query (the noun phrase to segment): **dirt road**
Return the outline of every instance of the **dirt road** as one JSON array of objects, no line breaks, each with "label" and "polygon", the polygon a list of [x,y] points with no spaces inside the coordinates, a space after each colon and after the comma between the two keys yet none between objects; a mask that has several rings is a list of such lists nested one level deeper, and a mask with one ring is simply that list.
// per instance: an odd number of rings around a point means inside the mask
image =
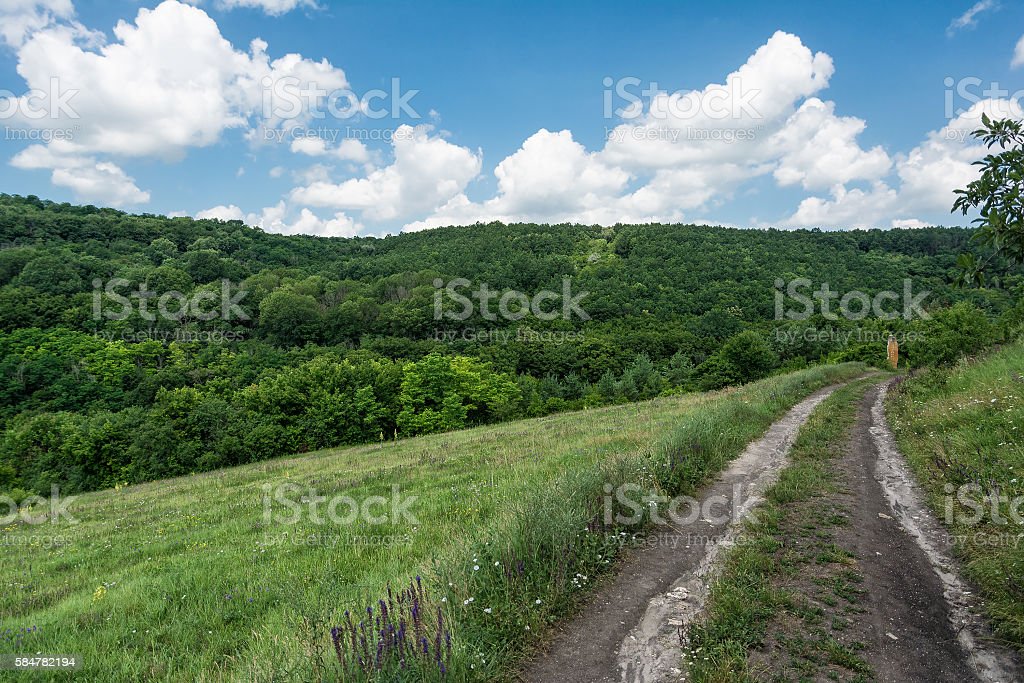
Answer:
[{"label": "dirt road", "polygon": [[[685,527],[660,527],[651,534],[646,545],[628,555],[616,575],[598,589],[574,619],[570,620],[554,638],[547,651],[530,663],[523,672],[523,680],[539,683],[596,683],[618,681],[657,681],[667,676],[677,678],[681,660],[677,627],[682,614],[699,610],[706,582],[704,578],[721,548],[729,544],[731,520],[720,520],[713,514],[715,524],[702,519]],[[818,391],[794,407],[758,440],[750,444],[713,485],[708,486],[697,497],[700,501],[719,500],[716,510],[739,508],[744,514],[759,501],[759,497],[785,464],[785,457],[800,427],[816,406],[837,388],[829,387]]]},{"label": "dirt road", "polygon": [[[970,590],[958,573],[947,534],[926,509],[885,422],[883,402],[888,383],[869,389],[858,407],[856,419],[842,445],[838,440],[833,463],[837,491],[827,502],[845,521],[828,530],[828,540],[851,558],[851,570],[862,578],[844,637],[856,643],[877,681],[933,683],[971,681],[1011,683],[1024,680],[1017,656],[993,643]],[[705,501],[716,496],[737,507],[732,519],[656,529],[647,545],[627,557],[618,573],[599,588],[585,607],[554,637],[547,651],[531,662],[522,675],[526,681],[658,683],[687,680],[679,649],[679,630],[700,617],[718,556],[731,545],[739,526],[734,519],[746,517],[781,470],[797,432],[817,405],[833,391],[834,387],[822,390],[797,405],[739,457],[698,499]],[[777,646],[786,634],[769,634],[765,645],[749,657],[770,680],[773,674],[786,678],[785,650]],[[791,580],[783,587],[811,603],[816,600],[812,576]]]}]

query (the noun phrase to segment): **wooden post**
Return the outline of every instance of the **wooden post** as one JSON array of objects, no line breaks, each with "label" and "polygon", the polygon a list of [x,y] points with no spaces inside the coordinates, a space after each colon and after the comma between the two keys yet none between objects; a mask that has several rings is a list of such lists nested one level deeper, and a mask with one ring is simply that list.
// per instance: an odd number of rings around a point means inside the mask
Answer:
[{"label": "wooden post", "polygon": [[889,362],[893,369],[897,368],[899,353],[899,345],[894,336],[890,333],[888,340],[887,351],[887,355]]}]

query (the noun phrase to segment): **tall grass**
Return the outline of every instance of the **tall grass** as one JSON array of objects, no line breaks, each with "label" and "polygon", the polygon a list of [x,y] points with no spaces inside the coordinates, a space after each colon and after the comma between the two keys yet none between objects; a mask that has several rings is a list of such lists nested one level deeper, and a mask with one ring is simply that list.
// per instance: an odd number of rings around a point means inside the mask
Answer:
[{"label": "tall grass", "polygon": [[649,513],[639,523],[626,526],[610,524],[604,512],[608,492],[627,482],[668,497],[694,493],[794,404],[818,388],[862,374],[862,365],[820,367],[771,379],[707,397],[689,410],[648,447],[563,474],[524,494],[473,543],[438,559],[432,576],[445,595],[458,631],[459,648],[450,671],[462,680],[512,680],[518,664],[547,627],[572,611],[597,579],[611,568],[622,550],[640,538],[650,522]]},{"label": "tall grass", "polygon": [[[606,529],[599,517],[605,485],[628,481],[649,484],[671,493],[692,491],[793,404],[818,387],[859,374],[859,364],[815,368],[718,393],[680,396],[381,444],[328,451],[81,496],[69,508],[79,523],[36,526],[17,523],[0,528],[0,577],[0,632],[22,633],[17,651],[77,654],[85,664],[80,674],[98,681],[181,680],[346,680],[497,679],[510,677],[521,656],[556,619],[570,611],[598,575],[609,568],[624,542],[640,529]],[[324,497],[342,494],[358,500],[391,495],[393,486],[418,497],[413,511],[419,523],[355,521],[344,525],[317,524],[307,515],[290,526],[264,518],[264,486],[286,483],[307,487]],[[428,657],[411,657],[386,673],[368,665],[360,639],[366,629],[367,647],[377,648],[379,601],[415,582],[419,574],[424,589],[417,610],[434,621],[440,611],[442,639],[446,641],[444,674],[435,658],[437,630],[428,631]],[[346,610],[353,621],[364,664],[338,653],[336,636],[349,628]],[[409,602],[404,615],[384,625],[386,649],[390,631],[411,618]]]},{"label": "tall grass", "polygon": [[933,510],[947,525],[955,542],[955,550],[965,562],[965,573],[980,589],[986,610],[993,619],[997,636],[1024,652],[1024,528],[1012,512],[1013,505],[1023,514],[1024,478],[1024,344],[1019,342],[974,360],[964,360],[953,368],[932,370],[904,381],[889,394],[888,414],[899,445],[928,495]]}]

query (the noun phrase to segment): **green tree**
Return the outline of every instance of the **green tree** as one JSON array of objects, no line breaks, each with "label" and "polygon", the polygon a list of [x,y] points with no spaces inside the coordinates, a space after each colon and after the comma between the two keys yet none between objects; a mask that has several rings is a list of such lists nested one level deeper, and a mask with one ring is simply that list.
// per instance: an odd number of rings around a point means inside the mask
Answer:
[{"label": "green tree", "polygon": [[259,325],[266,335],[274,342],[284,346],[300,346],[318,339],[321,327],[321,315],[318,304],[312,296],[297,294],[287,290],[276,290],[259,303]]},{"label": "green tree", "polygon": [[982,114],[982,127],[972,132],[972,136],[983,141],[989,150],[996,146],[1000,151],[988,154],[974,164],[981,168],[981,176],[963,189],[954,190],[957,195],[951,212],[959,211],[966,215],[973,209],[979,209],[980,216],[972,221],[978,226],[974,239],[990,252],[981,263],[970,253],[966,252],[959,257],[963,280],[970,284],[983,284],[986,271],[995,257],[1005,258],[1011,265],[1024,263],[1024,142],[1024,123],[1011,119],[993,120],[986,114]]}]

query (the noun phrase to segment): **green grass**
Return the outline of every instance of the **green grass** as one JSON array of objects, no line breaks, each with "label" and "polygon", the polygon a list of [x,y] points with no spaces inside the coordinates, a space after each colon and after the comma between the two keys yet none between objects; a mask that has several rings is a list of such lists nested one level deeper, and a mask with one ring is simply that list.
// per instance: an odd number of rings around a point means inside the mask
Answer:
[{"label": "green grass", "polygon": [[[975,360],[965,361],[951,369],[933,370],[906,380],[891,392],[887,412],[899,445],[926,492],[935,514],[947,523],[947,503],[954,523],[948,525],[969,579],[976,583],[999,637],[1024,652],[1024,528],[1010,514],[1010,503],[1024,496],[1024,345],[1017,343]],[[982,493],[995,492],[1007,498],[998,508],[1006,524],[996,523],[986,503],[983,517],[973,524],[974,510],[958,500],[961,486],[974,487],[964,491],[966,500],[977,501]],[[1017,508],[1024,515],[1024,503]]]},{"label": "green grass", "polygon": [[[422,573],[430,609],[442,608],[453,638],[449,680],[491,680],[510,677],[522,653],[575,604],[600,572],[608,570],[620,546],[620,531],[587,527],[599,513],[604,484],[637,481],[676,491],[691,490],[713,474],[787,409],[816,388],[862,373],[860,364],[814,368],[714,394],[679,396],[362,447],[330,450],[188,477],[82,495],[69,507],[78,523],[1,526],[0,652],[76,654],[85,662],[81,674],[98,681],[183,680],[356,680],[338,670],[329,632],[348,608],[360,614],[391,586],[398,587]],[[391,494],[393,486],[418,499],[410,509],[419,522],[315,524],[308,514],[294,526],[264,520],[264,486],[287,483],[313,488],[320,496],[346,495],[358,501]],[[66,543],[50,548],[54,536]],[[421,671],[408,680],[431,676]]]},{"label": "green grass", "polygon": [[[843,673],[846,680],[867,675],[867,666],[856,653],[856,644],[839,642],[847,624],[842,616],[846,610],[855,610],[860,597],[860,576],[848,568],[850,554],[830,541],[829,528],[846,523],[828,499],[837,490],[830,463],[842,447],[856,414],[856,405],[866,391],[878,377],[856,381],[836,391],[817,408],[800,431],[790,454],[790,463],[766,493],[766,501],[744,528],[743,541],[724,557],[721,572],[713,583],[704,619],[692,628],[683,654],[689,669],[689,679],[698,683],[766,680],[817,680],[824,674],[833,677]],[[764,664],[751,659],[751,652],[762,649],[770,635],[775,641],[770,668],[773,673],[785,672],[777,679],[764,675]]]}]

